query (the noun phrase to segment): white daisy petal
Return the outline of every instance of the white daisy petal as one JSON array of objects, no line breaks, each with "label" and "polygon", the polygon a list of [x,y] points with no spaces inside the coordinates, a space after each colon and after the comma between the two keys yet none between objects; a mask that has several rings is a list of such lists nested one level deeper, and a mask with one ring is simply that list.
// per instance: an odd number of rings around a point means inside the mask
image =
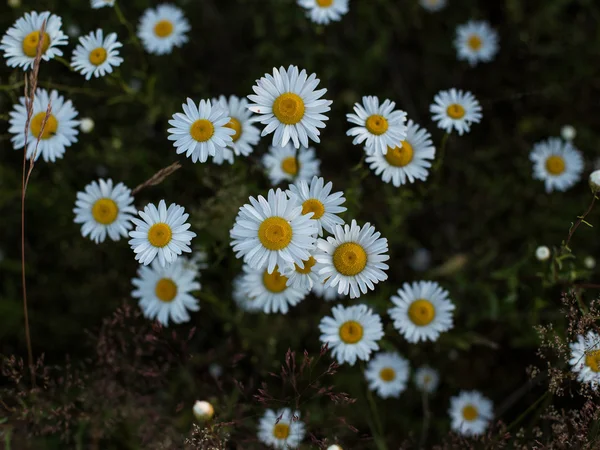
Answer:
[{"label": "white daisy petal", "polygon": [[298,0],[299,5],[307,10],[306,14],[314,23],[326,25],[333,21],[340,21],[343,15],[345,15],[348,11],[348,0]]}]

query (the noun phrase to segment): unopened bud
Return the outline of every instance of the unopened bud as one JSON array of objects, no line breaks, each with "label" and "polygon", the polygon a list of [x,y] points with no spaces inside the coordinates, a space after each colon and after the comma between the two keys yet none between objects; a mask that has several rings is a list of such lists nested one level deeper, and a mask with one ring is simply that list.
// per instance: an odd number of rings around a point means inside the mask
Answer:
[{"label": "unopened bud", "polygon": [[550,249],[546,246],[540,246],[536,249],[535,254],[536,258],[540,261],[545,261],[549,258],[551,254]]},{"label": "unopened bud", "polygon": [[199,421],[204,421],[209,420],[213,417],[214,413],[214,409],[212,405],[208,402],[204,401],[196,401],[193,407],[193,411],[195,418]]},{"label": "unopened bud", "polygon": [[591,189],[594,193],[597,193],[600,189],[600,170],[595,170],[590,174],[589,179],[589,185]]}]

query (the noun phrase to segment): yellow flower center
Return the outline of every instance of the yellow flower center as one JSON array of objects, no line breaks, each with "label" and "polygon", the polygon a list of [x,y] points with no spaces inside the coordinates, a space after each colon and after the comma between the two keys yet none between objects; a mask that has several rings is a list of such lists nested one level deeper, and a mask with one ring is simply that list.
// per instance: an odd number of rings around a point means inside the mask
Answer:
[{"label": "yellow flower center", "polygon": [[413,159],[414,154],[414,150],[411,144],[406,141],[402,141],[399,147],[392,148],[388,147],[388,150],[385,156],[386,159],[389,164],[395,167],[404,167],[410,163]]},{"label": "yellow flower center", "polygon": [[205,142],[209,140],[213,136],[214,132],[214,125],[209,120],[205,119],[199,119],[194,122],[190,127],[190,133],[193,139],[199,142]]},{"label": "yellow flower center", "polygon": [[361,245],[351,242],[347,242],[338,246],[335,250],[333,256],[333,263],[337,271],[343,275],[348,276],[353,276],[363,271],[367,263],[367,254]]},{"label": "yellow flower center", "polygon": [[273,435],[276,439],[280,440],[284,440],[288,438],[290,432],[290,428],[288,424],[280,423],[279,423],[274,426],[273,431]]},{"label": "yellow flower center", "polygon": [[546,161],[546,168],[549,173],[556,176],[562,174],[565,170],[565,162],[563,157],[557,155],[553,155],[548,157]]},{"label": "yellow flower center", "polygon": [[280,217],[274,216],[275,217],[270,217],[264,220],[259,227],[258,234],[259,239],[263,246],[270,250],[283,250],[291,242],[293,231],[291,226],[288,221]]},{"label": "yellow flower center", "polygon": [[464,117],[466,112],[463,106],[459,104],[455,103],[450,105],[447,108],[447,115],[451,118],[456,120]]},{"label": "yellow flower center", "polygon": [[156,223],[149,228],[148,235],[148,239],[151,245],[155,247],[164,247],[168,245],[171,240],[172,236],[172,231],[169,225],[165,223]]},{"label": "yellow flower center", "polygon": [[292,125],[300,122],[304,115],[305,109],[304,102],[301,97],[294,93],[289,92],[281,95],[275,99],[272,107],[273,113],[280,122],[287,125]]},{"label": "yellow flower center", "polygon": [[476,407],[472,405],[468,405],[463,408],[462,412],[463,418],[467,421],[471,421],[475,420],[478,416],[478,411]]},{"label": "yellow flower center", "polygon": [[270,274],[265,270],[263,274],[263,283],[266,289],[273,293],[278,293],[283,292],[287,288],[286,284],[289,279],[285,276],[279,273],[277,266],[274,271]]},{"label": "yellow flower center", "polygon": [[101,198],[96,201],[92,207],[92,215],[95,221],[99,223],[104,225],[108,225],[112,223],[116,220],[119,210],[117,205],[112,199],[108,198]]},{"label": "yellow flower center", "polygon": [[241,137],[242,131],[242,126],[239,120],[235,118],[231,117],[229,123],[225,125],[225,127],[233,129],[235,133],[232,137],[233,142],[235,142]]},{"label": "yellow flower center", "polygon": [[[40,31],[33,31],[26,36],[23,41],[22,45],[23,51],[27,57],[35,57],[40,37]],[[50,43],[50,38],[48,34],[44,32],[41,50],[41,54],[43,55],[49,47]]]},{"label": "yellow flower center", "polygon": [[339,335],[341,340],[345,343],[350,344],[354,344],[358,342],[362,339],[363,335],[363,328],[361,324],[355,321],[350,320],[342,324],[339,330]]},{"label": "yellow flower center", "polygon": [[467,40],[468,45],[472,50],[477,51],[481,48],[483,43],[481,38],[477,35],[473,35],[469,37],[468,42]]},{"label": "yellow flower center", "polygon": [[303,274],[308,274],[311,272],[312,268],[316,263],[316,262],[315,258],[311,256],[308,260],[304,261],[303,260],[304,266],[304,268],[300,268],[296,263],[295,266],[295,270],[300,273]]},{"label": "yellow flower center", "polygon": [[408,310],[408,315],[410,319],[415,325],[419,326],[423,326],[427,325],[432,322],[435,317],[435,308],[433,304],[429,301],[424,299],[419,299],[412,302]]},{"label": "yellow flower center", "polygon": [[596,373],[600,372],[600,350],[595,350],[586,353],[585,361],[585,365],[589,367],[591,371],[595,372]]},{"label": "yellow flower center", "polygon": [[333,0],[316,0],[317,5],[323,8],[327,8],[329,7],[333,4]]},{"label": "yellow flower center", "polygon": [[380,374],[380,378],[384,381],[389,382],[395,379],[396,375],[395,371],[391,368],[387,367],[381,370],[379,376]]},{"label": "yellow flower center", "polygon": [[322,217],[325,212],[325,208],[322,202],[317,199],[309,199],[303,202],[302,209],[302,214],[307,214],[311,212],[313,213],[312,219],[318,219]]},{"label": "yellow flower center", "polygon": [[107,58],[107,54],[106,50],[102,47],[98,47],[90,52],[89,56],[89,60],[91,64],[98,66],[105,62]]},{"label": "yellow flower center", "polygon": [[155,24],[154,29],[155,35],[161,38],[165,38],[172,34],[173,30],[173,23],[168,20],[161,20]]},{"label": "yellow flower center", "polygon": [[177,286],[174,281],[168,278],[161,278],[157,283],[155,287],[155,293],[158,299],[164,302],[169,302],[173,301],[177,294],[178,290]]},{"label": "yellow flower center", "polygon": [[299,168],[299,161],[294,157],[287,157],[282,161],[281,165],[281,169],[286,173],[293,176],[296,176],[298,172]]},{"label": "yellow flower center", "polygon": [[367,118],[365,126],[370,133],[376,135],[382,135],[387,131],[388,127],[388,121],[383,116],[379,115],[372,115]]},{"label": "yellow flower center", "polygon": [[30,129],[32,134],[36,139],[39,137],[44,140],[51,138],[55,135],[58,127],[58,122],[55,117],[51,114],[49,114],[43,129],[43,133],[39,136],[42,129],[42,125],[46,117],[46,112],[40,112],[34,116],[31,120]]}]

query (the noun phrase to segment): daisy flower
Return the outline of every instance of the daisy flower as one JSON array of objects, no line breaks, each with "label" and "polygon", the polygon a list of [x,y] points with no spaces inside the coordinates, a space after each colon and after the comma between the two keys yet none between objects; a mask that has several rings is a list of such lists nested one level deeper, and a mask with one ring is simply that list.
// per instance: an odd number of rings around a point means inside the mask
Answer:
[{"label": "daisy flower", "polygon": [[128,231],[132,228],[131,219],[137,211],[132,205],[134,199],[131,194],[131,190],[122,183],[113,186],[113,180],[100,180],[92,182],[85,187],[84,192],[78,192],[74,210],[75,216],[74,222],[82,224],[81,231],[83,237],[89,236],[95,243],[104,242],[107,234],[114,241],[118,241],[122,237],[128,237]]},{"label": "daisy flower", "polygon": [[74,69],[82,74],[88,80],[93,76],[97,78],[103,76],[107,73],[112,73],[113,67],[117,67],[124,61],[119,55],[119,48],[123,46],[117,39],[116,33],[110,33],[104,39],[102,30],[100,29],[87,35],[79,38],[79,43],[73,53],[71,64]]},{"label": "daisy flower", "polygon": [[334,287],[325,287],[324,283],[319,280],[318,283],[316,280],[313,284],[311,292],[317,297],[322,298],[326,301],[332,301],[340,299],[344,297],[343,294],[338,293],[338,290]]},{"label": "daisy flower", "polygon": [[298,4],[307,10],[307,15],[314,23],[321,24],[327,24],[333,21],[340,21],[342,16],[348,12],[348,0],[298,0]]},{"label": "daisy flower", "polygon": [[558,138],[550,138],[545,141],[539,142],[535,144],[533,150],[530,154],[530,159],[533,163],[533,178],[544,181],[546,192],[549,193],[554,190],[559,191],[565,191],[571,187],[580,180],[584,166],[583,158],[581,152],[574,147],[570,142],[565,142]]},{"label": "daisy flower", "polygon": [[434,98],[434,104],[430,105],[430,111],[433,115],[431,119],[437,122],[439,128],[445,130],[446,133],[451,133],[453,128],[461,135],[470,131],[470,127],[472,123],[479,123],[482,118],[481,107],[479,103],[472,93],[452,88],[448,91],[440,91]]},{"label": "daisy flower", "polygon": [[336,226],[334,230],[334,236],[318,240],[315,255],[318,264],[316,270],[321,281],[325,282],[325,288],[338,286],[338,293],[346,295],[350,292],[350,298],[356,298],[370,290],[374,290],[374,284],[387,279],[387,274],[383,271],[388,269],[388,265],[383,263],[389,259],[387,238],[380,238],[380,233],[375,231],[374,227],[367,223],[362,227],[358,226],[354,219],[350,225]]},{"label": "daisy flower", "polygon": [[185,153],[194,163],[199,161],[203,163],[207,161],[209,154],[219,161],[219,157],[225,159],[224,149],[233,142],[232,137],[235,133],[234,129],[227,126],[230,121],[227,109],[223,108],[217,104],[212,105],[210,100],[201,100],[198,106],[188,97],[187,104],[182,104],[184,113],[175,113],[172,120],[167,121],[173,128],[168,129],[168,139],[174,142],[177,154]]},{"label": "daisy flower", "polygon": [[458,26],[456,32],[456,37],[454,44],[457,50],[457,56],[458,60],[467,60],[471,66],[475,66],[479,62],[488,62],[492,61],[499,49],[498,38],[497,32],[486,21],[470,21],[465,24]]},{"label": "daisy flower", "polygon": [[258,431],[258,437],[260,441],[269,446],[278,449],[293,449],[299,446],[305,435],[305,424],[299,420],[300,416],[298,412],[293,412],[287,408],[276,411],[268,409],[260,420]]},{"label": "daisy flower", "polygon": [[274,132],[272,145],[276,147],[283,147],[291,140],[295,149],[308,146],[308,138],[319,144],[319,128],[324,128],[327,117],[323,113],[330,111],[331,100],[319,99],[326,93],[327,89],[315,90],[320,81],[314,73],[308,76],[305,70],[299,71],[298,67],[291,65],[287,70],[282,67],[273,69],[273,75],[265,74],[252,88],[256,95],[248,95],[248,99],[255,103],[248,106],[251,111],[261,115],[260,122],[266,125],[260,136],[265,136]]},{"label": "daisy flower", "polygon": [[129,244],[136,255],[135,257],[141,264],[148,265],[157,257],[161,266],[165,267],[168,264],[173,263],[182,252],[191,252],[190,241],[197,235],[193,232],[187,231],[190,227],[190,223],[185,223],[189,216],[182,207],[176,204],[170,204],[167,210],[165,201],[161,200],[157,208],[153,203],[144,207],[144,211],[137,211],[142,220],[134,217],[132,221],[136,226],[135,230],[129,232],[130,239]]},{"label": "daisy flower", "polygon": [[321,162],[316,158],[314,149],[302,147],[298,150],[294,149],[292,145],[289,144],[284,147],[278,147],[270,146],[267,154],[263,155],[262,162],[268,173],[268,177],[273,185],[277,185],[283,181],[294,181],[309,180],[314,176],[318,176],[320,172],[319,167]]},{"label": "daisy flower", "polygon": [[584,336],[579,334],[576,341],[570,344],[571,356],[569,362],[572,367],[572,371],[577,375],[577,379],[582,383],[587,383],[595,390],[600,383],[600,336],[594,332],[590,331]]},{"label": "daisy flower", "polygon": [[465,436],[475,436],[483,434],[493,417],[493,406],[492,402],[477,391],[462,391],[456,396],[451,398],[449,413],[451,420],[451,429]]},{"label": "daisy flower", "polygon": [[536,248],[535,255],[537,260],[541,261],[545,261],[549,259],[551,255],[551,250],[546,246],[540,246]]},{"label": "daisy flower", "polygon": [[303,261],[303,267],[294,264],[294,267],[289,267],[282,273],[288,278],[287,285],[298,289],[307,291],[311,290],[314,283],[320,283],[318,276],[314,270],[316,261],[312,255],[308,259]]},{"label": "daisy flower", "polygon": [[431,140],[431,136],[428,131],[420,127],[411,120],[409,120],[407,126],[407,134],[405,139],[397,146],[393,148],[389,147],[386,154],[378,152],[371,154],[367,151],[367,156],[366,161],[370,166],[376,175],[381,175],[382,180],[387,183],[391,181],[394,186],[398,187],[408,182],[412,183],[416,180],[425,181],[428,177],[431,164],[430,160],[434,159],[436,150]]},{"label": "daisy flower", "polygon": [[420,5],[425,9],[430,12],[436,12],[441,10],[445,8],[447,4],[447,0],[419,0]]},{"label": "daisy flower", "polygon": [[56,56],[63,56],[62,52],[57,46],[67,45],[67,36],[61,31],[62,19],[58,16],[54,15],[47,11],[40,13],[34,11],[29,13],[25,13],[24,17],[19,18],[7,31],[0,42],[0,50],[3,51],[9,67],[22,67],[24,71],[33,66],[40,37],[42,25],[46,20],[46,24],[41,44],[42,60],[48,61]]},{"label": "daisy flower", "polygon": [[417,387],[420,391],[430,394],[434,392],[437,388],[439,384],[439,373],[435,370],[427,366],[423,366],[415,371],[414,380]]},{"label": "daisy flower", "polygon": [[433,341],[437,340],[441,332],[447,331],[453,327],[453,316],[454,304],[450,301],[448,292],[440,287],[436,282],[421,281],[410,283],[404,283],[402,288],[398,290],[398,296],[392,296],[391,301],[396,305],[388,311],[394,322],[394,327],[411,343],[428,340]]},{"label": "daisy flower", "polygon": [[230,165],[234,163],[234,155],[233,151],[228,148],[223,148],[221,152],[217,151],[215,155],[216,156],[212,156],[212,162],[218,165],[223,165],[225,161],[229,163]]},{"label": "daisy flower", "polygon": [[252,269],[247,265],[243,265],[244,275],[240,284],[241,291],[247,295],[247,303],[251,303],[249,310],[263,310],[266,314],[277,313],[287,314],[290,306],[295,306],[306,297],[308,290],[294,287],[288,285],[288,278],[280,273],[277,267],[270,273],[265,269]]},{"label": "daisy flower", "polygon": [[246,204],[240,208],[236,221],[230,233],[232,240],[231,244],[238,258],[242,258],[251,268],[258,269],[266,268],[271,274],[277,265],[283,270],[296,264],[302,268],[311,255],[310,253],[315,247],[316,224],[311,220],[309,215],[302,215],[302,207],[295,202],[288,199],[285,193],[279,189],[275,190],[270,189],[266,200],[263,196],[258,196],[258,200],[253,197],[249,198],[250,204]]},{"label": "daisy flower", "polygon": [[[75,120],[78,114],[70,100],[66,101],[55,89],[49,93],[44,89],[38,88],[34,96],[33,113],[29,125],[29,129],[25,131],[25,125],[27,121],[27,109],[25,105],[25,97],[20,97],[20,103],[13,106],[13,111],[10,112],[9,132],[13,134],[11,140],[15,150],[23,148],[25,144],[25,132],[28,133],[26,158],[30,159],[35,154],[35,160],[42,156],[45,161],[53,162],[63,157],[66,148],[77,141],[79,121]],[[50,104],[51,111],[46,120],[47,110]]]},{"label": "daisy flower", "polygon": [[91,118],[87,117],[81,119],[79,125],[81,131],[86,134],[92,132],[95,126],[95,121]]},{"label": "daisy flower", "polygon": [[254,312],[262,310],[262,305],[258,305],[254,297],[250,297],[248,291],[245,289],[248,287],[252,287],[255,285],[249,286],[244,281],[245,275],[237,275],[233,282],[232,297],[235,302],[239,308],[247,312]]},{"label": "daisy flower", "polygon": [[326,343],[332,351],[332,355],[341,364],[347,362],[351,365],[355,364],[357,358],[364,361],[369,360],[371,352],[379,349],[377,342],[384,334],[380,316],[374,313],[366,305],[362,304],[345,308],[341,305],[333,306],[332,311],[333,317],[324,317],[321,321],[319,327],[322,334],[320,338],[321,342]]},{"label": "daisy flower", "polygon": [[110,7],[114,6],[115,0],[92,0],[90,1],[92,9],[98,9],[103,7],[110,6]]},{"label": "daisy flower", "polygon": [[332,194],[331,191],[333,186],[331,182],[324,184],[324,179],[314,176],[309,184],[304,180],[300,180],[295,184],[290,186],[287,192],[288,197],[302,205],[302,214],[314,213],[311,218],[317,223],[319,231],[319,236],[323,236],[323,229],[332,234],[335,226],[344,224],[344,220],[336,215],[347,210],[347,208],[340,206],[346,201],[343,196],[343,192],[336,192]]},{"label": "daisy flower", "polygon": [[159,4],[156,8],[150,8],[146,9],[141,18],[138,26],[137,35],[148,53],[160,55],[171,53],[174,47],[180,47],[188,41],[187,33],[191,28],[181,9],[171,4]]},{"label": "daisy flower", "polygon": [[383,398],[388,398],[390,397],[397,398],[406,388],[410,370],[408,361],[395,352],[377,354],[374,358],[370,360],[365,370],[365,376],[368,382],[370,390],[376,391],[379,396]]},{"label": "daisy flower", "polygon": [[139,299],[139,305],[143,312],[145,317],[152,320],[157,319],[163,326],[168,326],[170,320],[176,324],[190,321],[188,311],[196,311],[200,309],[198,302],[190,293],[199,290],[201,286],[196,280],[198,272],[189,268],[186,262],[186,258],[182,257],[164,268],[156,258],[150,266],[139,266],[137,273],[138,277],[133,279],[132,283],[135,287],[132,293],[132,297]]},{"label": "daisy flower", "polygon": [[232,137],[232,142],[227,145],[231,148],[236,156],[247,156],[253,151],[253,147],[260,141],[260,133],[257,127],[253,125],[252,115],[248,108],[248,102],[245,98],[241,98],[231,95],[228,100],[225,96],[221,96],[217,99],[213,99],[213,105],[218,105],[226,111],[231,120],[225,126],[235,131]]},{"label": "daisy flower", "polygon": [[386,155],[388,148],[394,148],[399,145],[406,137],[407,130],[406,121],[406,113],[400,110],[394,111],[395,103],[387,99],[380,105],[378,97],[373,96],[364,96],[362,105],[357,102],[354,106],[354,114],[347,114],[347,120],[351,123],[357,125],[347,131],[347,136],[354,136],[353,142],[354,146],[365,142],[365,151],[369,154],[378,152]]}]

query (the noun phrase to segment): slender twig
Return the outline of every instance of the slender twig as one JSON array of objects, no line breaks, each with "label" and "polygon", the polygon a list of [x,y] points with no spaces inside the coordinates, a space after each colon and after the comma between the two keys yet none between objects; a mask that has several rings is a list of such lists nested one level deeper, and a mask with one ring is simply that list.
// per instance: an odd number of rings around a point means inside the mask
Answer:
[{"label": "slender twig", "polygon": [[563,249],[568,252],[570,252],[569,244],[572,237],[579,226],[583,222],[585,218],[592,210],[596,200],[597,199],[596,194],[594,194],[591,202],[588,208],[585,213],[581,216],[579,216],[577,221],[573,225],[570,229],[568,236],[563,246]]},{"label": "slender twig", "polygon": [[431,414],[429,407],[429,399],[427,391],[423,391],[422,396],[422,404],[423,414],[421,435],[419,447],[421,449],[425,448],[426,440],[430,422]]},{"label": "slender twig", "polygon": [[134,188],[132,192],[132,196],[136,194],[146,187],[156,185],[162,182],[165,178],[173,173],[177,170],[183,166],[178,162],[176,162],[160,170],[156,173],[149,179],[143,183]]}]

